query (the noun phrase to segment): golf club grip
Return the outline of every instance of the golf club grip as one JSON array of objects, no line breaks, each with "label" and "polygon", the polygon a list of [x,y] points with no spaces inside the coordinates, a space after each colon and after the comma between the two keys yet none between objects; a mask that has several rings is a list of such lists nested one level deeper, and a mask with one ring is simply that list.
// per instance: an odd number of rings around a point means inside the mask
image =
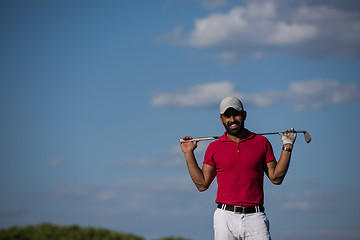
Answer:
[{"label": "golf club grip", "polygon": [[219,138],[217,137],[199,137],[197,138],[193,138],[188,140],[180,139],[181,144],[182,143],[194,141],[199,141],[214,140]]}]

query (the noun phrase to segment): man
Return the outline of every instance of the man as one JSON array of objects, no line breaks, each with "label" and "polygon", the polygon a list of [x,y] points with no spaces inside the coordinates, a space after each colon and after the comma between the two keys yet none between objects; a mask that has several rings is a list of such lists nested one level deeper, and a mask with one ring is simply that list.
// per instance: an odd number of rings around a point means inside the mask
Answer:
[{"label": "man", "polygon": [[[283,144],[281,155],[278,162],[276,161],[271,144],[265,137],[252,133],[243,126],[247,115],[240,100],[234,97],[228,97],[223,99],[220,105],[220,121],[225,126],[226,131],[219,139],[209,144],[205,154],[202,170],[198,165],[194,153],[197,146],[197,141],[191,141],[180,144],[185,157],[189,173],[192,179],[199,191],[206,191],[214,179],[217,175],[218,188],[216,201],[219,205],[214,214],[214,226],[215,240],[225,240],[229,239],[246,240],[266,240],[271,239],[269,229],[269,221],[264,211],[263,203],[264,203],[263,183],[264,173],[267,175],[271,182],[277,185],[281,184],[288,170],[292,149],[296,138],[296,134],[293,129],[288,130],[280,134]],[[184,137],[184,139],[191,139],[191,137]]]}]

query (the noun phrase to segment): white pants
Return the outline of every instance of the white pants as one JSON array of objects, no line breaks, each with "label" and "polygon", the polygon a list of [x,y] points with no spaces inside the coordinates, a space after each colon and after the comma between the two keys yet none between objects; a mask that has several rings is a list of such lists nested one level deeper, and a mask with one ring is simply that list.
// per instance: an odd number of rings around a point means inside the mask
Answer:
[{"label": "white pants", "polygon": [[269,229],[269,222],[268,218],[264,212],[260,212],[247,214],[242,214],[234,213],[228,210],[216,209],[214,216],[214,224],[215,240],[271,240]]}]

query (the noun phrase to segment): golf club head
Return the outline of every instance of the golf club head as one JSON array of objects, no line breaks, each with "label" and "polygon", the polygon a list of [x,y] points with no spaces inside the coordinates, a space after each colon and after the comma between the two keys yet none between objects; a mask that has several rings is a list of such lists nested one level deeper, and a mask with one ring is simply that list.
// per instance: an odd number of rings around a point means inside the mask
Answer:
[{"label": "golf club head", "polygon": [[306,143],[310,143],[312,139],[311,138],[311,137],[307,131],[304,131],[304,136]]}]

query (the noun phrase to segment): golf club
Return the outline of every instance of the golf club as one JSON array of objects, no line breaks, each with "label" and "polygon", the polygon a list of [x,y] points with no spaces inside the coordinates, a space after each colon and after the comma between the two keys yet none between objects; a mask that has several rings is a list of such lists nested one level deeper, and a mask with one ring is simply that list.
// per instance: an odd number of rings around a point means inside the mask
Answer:
[{"label": "golf club", "polygon": [[[211,136],[209,137],[201,137],[193,138],[188,140],[180,139],[180,142],[183,143],[191,141],[201,141],[210,140],[214,140],[220,138],[217,136]],[[303,133],[304,135],[305,141],[306,143],[310,143],[311,141],[311,137],[309,133],[307,131],[303,130],[298,130],[300,131],[293,131],[296,133]],[[258,133],[258,135],[270,135],[279,134],[279,132],[271,132],[267,133]],[[281,132],[284,133],[286,132]]]}]

